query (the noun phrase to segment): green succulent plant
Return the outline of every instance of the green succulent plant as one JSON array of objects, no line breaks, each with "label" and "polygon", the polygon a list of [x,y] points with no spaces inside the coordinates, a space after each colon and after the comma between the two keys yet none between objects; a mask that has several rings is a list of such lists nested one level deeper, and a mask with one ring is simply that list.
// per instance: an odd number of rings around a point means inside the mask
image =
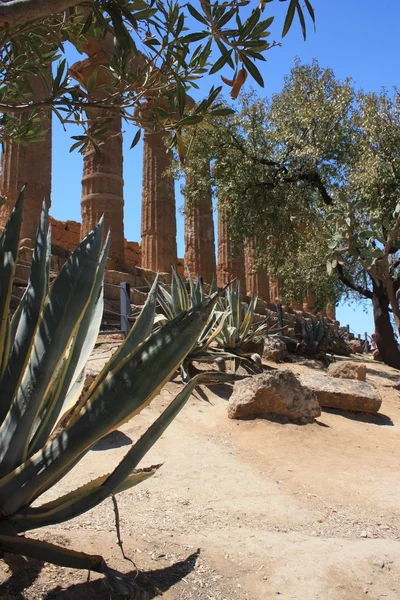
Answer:
[{"label": "green succulent plant", "polygon": [[304,318],[300,320],[302,332],[302,340],[298,346],[300,352],[311,356],[326,350],[329,337],[329,328],[322,317],[318,319],[312,317],[310,325]]},{"label": "green succulent plant", "polygon": [[259,322],[253,323],[258,297],[253,295],[246,307],[241,300],[241,289],[240,282],[237,280],[235,289],[231,284],[226,290],[226,296],[225,301],[219,298],[219,305],[220,311],[224,310],[227,311],[227,318],[223,321],[221,329],[216,337],[216,341],[219,347],[223,350],[236,358],[236,367],[242,359],[251,364],[256,364],[257,368],[261,370],[261,358],[257,353],[245,352],[245,345],[252,341],[257,337],[265,336],[272,332],[273,328],[276,324],[271,317],[267,317]]},{"label": "green succulent plant", "polygon": [[[213,297],[218,292],[215,280],[211,283],[209,294],[205,293],[202,277],[197,276],[195,282],[189,270],[188,272],[189,291],[187,285],[177,270],[172,267],[171,294],[164,286],[159,287],[158,299],[163,315],[160,322],[174,319],[184,311],[198,307],[208,298]],[[220,358],[227,358],[232,356],[215,346],[216,340],[222,329],[225,320],[228,316],[228,310],[223,307],[221,311],[216,303],[193,347],[186,357],[181,366],[181,374],[184,381],[188,381],[191,362],[195,361],[202,362],[213,362]]]},{"label": "green succulent plant", "polygon": [[124,341],[87,390],[83,394],[85,364],[95,344],[103,312],[103,282],[109,239],[102,245],[103,226],[102,222],[82,241],[63,267],[50,287],[49,282],[51,231],[47,231],[47,213],[43,208],[32,261],[28,286],[16,312],[10,318],[9,305],[16,266],[23,209],[22,191],[0,239],[0,551],[19,554],[72,568],[93,570],[104,574],[115,594],[129,594],[133,588],[132,579],[110,569],[101,556],[85,554],[24,536],[27,531],[68,520],[89,510],[107,498],[136,485],[153,475],[160,465],[138,470],[137,465],[184,405],[196,384],[222,381],[220,374],[200,374],[187,384],[166,409],[130,449],[113,471],[49,502],[38,504],[37,500],[67,474],[98,441],[130,419],[150,403],[196,343],[213,311],[217,295],[200,299],[195,308],[185,310],[152,333],[157,297],[157,280],[153,285],[144,308]]}]

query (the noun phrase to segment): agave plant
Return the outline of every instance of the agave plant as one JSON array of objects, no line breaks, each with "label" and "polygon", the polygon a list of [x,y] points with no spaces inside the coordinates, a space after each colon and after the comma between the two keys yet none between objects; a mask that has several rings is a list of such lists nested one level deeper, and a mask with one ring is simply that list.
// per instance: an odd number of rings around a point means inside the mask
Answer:
[{"label": "agave plant", "polygon": [[312,317],[310,325],[305,319],[301,319],[302,340],[298,345],[297,352],[305,354],[309,356],[313,356],[324,353],[327,347],[329,335],[329,328],[322,317],[318,319]]},{"label": "agave plant", "polygon": [[246,307],[241,300],[241,290],[240,283],[238,280],[235,288],[231,285],[226,290],[226,298],[225,303],[220,297],[219,302],[220,310],[227,310],[227,318],[223,321],[221,329],[216,338],[217,344],[223,351],[228,353],[236,358],[235,366],[237,367],[240,361],[244,361],[261,369],[261,358],[258,354],[245,351],[246,344],[258,337],[267,335],[271,332],[274,325],[270,316],[259,322],[253,323],[254,316],[258,298],[253,295]]},{"label": "agave plant", "polygon": [[[183,279],[174,267],[172,269],[171,294],[164,287],[160,285],[158,298],[163,314],[161,322],[174,319],[184,311],[201,306],[207,298],[214,297],[218,290],[214,279],[211,284],[209,294],[205,293],[202,277],[197,276],[195,282],[188,269],[189,291]],[[216,347],[214,343],[221,331],[225,320],[228,316],[228,309],[218,310],[217,304],[212,311],[193,347],[181,365],[181,374],[184,381],[189,379],[189,368],[192,362],[213,362],[221,358],[228,358],[229,354]]]},{"label": "agave plant", "polygon": [[[16,265],[23,206],[22,191],[0,239],[0,376],[0,551],[19,554],[73,568],[90,569],[104,574],[115,593],[123,594],[132,592],[132,580],[109,568],[101,556],[85,554],[24,536],[26,531],[65,521],[89,510],[107,498],[136,485],[153,475],[160,465],[138,470],[137,465],[184,405],[194,387],[205,381],[210,382],[210,374],[199,375],[190,382],[132,447],[113,471],[51,501],[40,504],[36,501],[70,471],[101,438],[116,429],[147,406],[175,371],[202,332],[216,301],[216,296],[199,301],[194,309],[186,310],[152,334],[157,295],[157,281],[155,281],[142,312],[125,340],[86,392],[82,393],[85,363],[96,341],[103,310],[103,279],[109,241],[102,246],[102,222],[84,239],[62,268],[53,284],[49,286],[51,231],[47,232],[47,214],[43,208],[32,261],[28,286],[17,311],[10,319],[9,305]],[[211,381],[220,382],[219,374],[213,374]]]}]

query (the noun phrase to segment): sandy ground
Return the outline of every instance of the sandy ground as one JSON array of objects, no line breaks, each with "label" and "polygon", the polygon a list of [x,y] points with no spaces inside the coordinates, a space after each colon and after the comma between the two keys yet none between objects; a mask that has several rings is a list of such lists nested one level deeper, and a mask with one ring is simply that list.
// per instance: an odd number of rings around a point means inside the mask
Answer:
[{"label": "sandy ground", "polygon": [[[147,482],[119,496],[120,521],[125,553],[140,570],[136,582],[144,597],[153,598],[162,595],[167,600],[265,600],[273,598],[311,600],[400,599],[400,408],[399,375],[389,368],[369,360],[367,381],[376,384],[383,398],[381,413],[375,417],[324,411],[315,424],[301,425],[264,420],[233,421],[226,418],[226,404],[232,389],[228,385],[197,390],[183,411],[147,457],[143,466],[163,462],[164,466]],[[58,600],[107,599],[111,597],[101,577],[83,572],[6,557],[0,564],[0,599]],[[112,502],[108,501],[71,522],[33,532],[32,536],[80,550],[102,554],[110,565],[122,571],[135,573],[135,566],[123,558],[117,543]],[[170,382],[150,408],[99,443],[69,476],[47,495],[49,499],[111,469],[141,432],[180,389],[178,382]],[[298,372],[322,367],[312,363],[280,365]]]}]

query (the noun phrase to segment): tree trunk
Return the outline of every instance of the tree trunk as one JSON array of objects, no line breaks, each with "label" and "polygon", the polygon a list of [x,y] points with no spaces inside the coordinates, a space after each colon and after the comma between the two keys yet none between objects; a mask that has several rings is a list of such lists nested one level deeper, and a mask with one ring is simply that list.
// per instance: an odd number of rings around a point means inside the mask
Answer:
[{"label": "tree trunk", "polygon": [[373,290],[373,295],[372,299],[376,339],[377,346],[383,362],[392,367],[400,370],[400,352],[394,334],[389,314],[389,300],[382,282],[374,280],[372,280]]}]

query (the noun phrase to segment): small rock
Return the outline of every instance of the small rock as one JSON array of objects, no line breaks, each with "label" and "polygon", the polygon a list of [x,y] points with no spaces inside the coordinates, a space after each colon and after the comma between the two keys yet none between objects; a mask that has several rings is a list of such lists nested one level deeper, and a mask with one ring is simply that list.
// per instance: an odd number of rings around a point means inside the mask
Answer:
[{"label": "small rock", "polygon": [[343,361],[336,363],[332,363],[327,370],[327,374],[332,377],[344,379],[353,379],[366,382],[366,365],[350,361]]},{"label": "small rock", "polygon": [[293,373],[289,370],[281,370],[270,373],[264,373],[235,383],[234,391],[229,401],[228,410],[228,417],[233,419],[265,417],[273,415],[283,416],[291,420],[297,420],[303,417],[310,419],[320,416],[321,412],[318,402],[313,393],[303,387]]},{"label": "small rock", "polygon": [[274,362],[279,362],[287,358],[287,346],[282,340],[275,336],[270,336],[265,338],[264,347],[262,356],[266,360]]},{"label": "small rock", "polygon": [[364,350],[364,349],[363,345],[361,341],[357,339],[355,339],[347,342],[347,344],[350,348],[351,349],[352,353],[359,354],[363,354]]}]

